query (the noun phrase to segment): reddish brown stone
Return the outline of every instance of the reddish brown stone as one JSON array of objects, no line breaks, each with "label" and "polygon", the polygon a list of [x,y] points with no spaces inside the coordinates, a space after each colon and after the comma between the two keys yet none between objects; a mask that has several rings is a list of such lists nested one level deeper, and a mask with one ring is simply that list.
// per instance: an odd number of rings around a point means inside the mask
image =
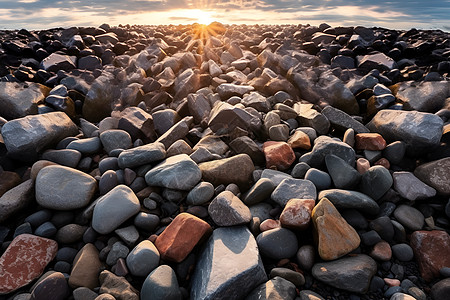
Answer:
[{"label": "reddish brown stone", "polygon": [[390,163],[386,158],[382,158],[380,159],[373,164],[376,165],[380,165],[386,168],[387,169],[391,168],[390,167]]},{"label": "reddish brown stone", "polygon": [[5,171],[0,171],[0,197],[9,190],[13,188],[18,185],[21,181],[20,177],[17,173],[13,172]]},{"label": "reddish brown stone", "polygon": [[381,135],[377,133],[358,133],[360,134],[356,134],[355,138],[356,144],[356,149],[359,150],[369,150],[378,151],[382,150],[386,147],[387,143]]},{"label": "reddish brown stone", "polygon": [[392,251],[390,246],[389,243],[388,243],[384,241],[380,241],[375,245],[370,253],[370,256],[375,259],[379,261],[388,261],[391,259],[392,255]]},{"label": "reddish brown stone", "polygon": [[267,219],[262,222],[261,221],[260,228],[259,226],[261,232],[262,232],[273,229],[281,227],[280,221],[279,220]]},{"label": "reddish brown stone", "polygon": [[421,275],[427,282],[439,277],[439,271],[442,267],[446,267],[450,266],[450,237],[447,232],[435,230],[433,231],[416,231],[411,235],[410,242],[411,247],[412,247],[420,269]]},{"label": "reddish brown stone", "polygon": [[280,216],[280,221],[283,227],[294,229],[302,230],[307,229],[310,223],[312,210],[315,205],[315,199],[290,199],[287,203]]},{"label": "reddish brown stone", "polygon": [[187,213],[181,213],[175,217],[175,218],[158,237],[154,243],[163,259],[176,262],[180,262],[185,259],[195,246],[199,243],[201,239],[210,234],[212,230],[209,224],[199,218]]},{"label": "reddish brown stone", "polygon": [[294,133],[289,139],[287,143],[294,149],[297,148],[308,150],[311,148],[311,144],[309,136],[305,133],[299,130],[298,130],[294,132]]},{"label": "reddish brown stone", "polygon": [[370,167],[370,163],[367,159],[363,158],[359,158],[356,162],[357,171],[361,174],[364,174]]},{"label": "reddish brown stone", "polygon": [[387,285],[391,287],[396,286],[400,286],[401,283],[400,280],[396,279],[386,278],[384,278],[384,280]]},{"label": "reddish brown stone", "polygon": [[284,142],[280,142],[268,141],[263,144],[263,150],[266,160],[266,167],[271,168],[275,167],[277,169],[283,171],[288,169],[296,159],[294,152],[289,144]]},{"label": "reddish brown stone", "polygon": [[49,262],[55,257],[58,249],[58,246],[56,242],[52,240],[28,234],[22,234],[15,238],[0,258],[0,295],[10,293],[28,284],[32,281],[40,276]]},{"label": "reddish brown stone", "polygon": [[69,284],[72,288],[83,287],[87,287],[93,289],[99,286],[99,279],[98,279],[101,269],[102,265],[99,259],[99,253],[96,247],[92,244],[88,243],[78,252],[74,260],[73,265],[72,271],[69,278]]}]

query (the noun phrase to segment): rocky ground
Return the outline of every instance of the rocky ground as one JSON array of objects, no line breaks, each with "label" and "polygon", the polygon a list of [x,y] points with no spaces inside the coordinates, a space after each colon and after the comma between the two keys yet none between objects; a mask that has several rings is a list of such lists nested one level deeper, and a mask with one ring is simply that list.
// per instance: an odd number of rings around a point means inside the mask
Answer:
[{"label": "rocky ground", "polygon": [[0,31],[0,299],[22,300],[29,299],[143,299],[419,299],[449,300],[450,290],[450,34],[440,31],[401,31],[378,28],[314,26],[225,26],[215,22],[209,26],[103,26],[35,31]]}]

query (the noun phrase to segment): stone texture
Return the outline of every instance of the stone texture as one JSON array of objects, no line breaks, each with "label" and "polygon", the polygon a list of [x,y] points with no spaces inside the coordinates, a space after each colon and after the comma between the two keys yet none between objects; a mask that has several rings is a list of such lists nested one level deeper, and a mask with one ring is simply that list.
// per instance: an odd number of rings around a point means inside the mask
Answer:
[{"label": "stone texture", "polygon": [[158,142],[159,143],[152,143],[130,149],[121,152],[118,158],[118,163],[119,167],[123,169],[128,168],[132,168],[162,160],[166,157],[166,153],[164,145]]},{"label": "stone texture", "polygon": [[145,141],[154,141],[156,138],[156,134],[154,128],[153,120],[152,116],[140,108],[138,107],[129,107],[121,112],[118,124],[118,128],[126,131],[129,133],[133,140],[139,138]]},{"label": "stone texture", "polygon": [[252,205],[268,199],[275,188],[275,186],[273,182],[269,179],[265,178],[260,178],[245,194],[243,197],[243,202],[247,205]]},{"label": "stone texture", "polygon": [[12,82],[0,82],[0,116],[8,120],[24,117],[28,115],[34,115],[38,114],[38,104],[44,101],[45,98],[49,91],[45,86],[35,83],[25,85],[20,83]]},{"label": "stone texture", "polygon": [[8,191],[21,183],[21,177],[16,172],[4,171],[0,171],[0,197],[2,196]]},{"label": "stone texture", "polygon": [[245,299],[248,300],[293,300],[296,295],[295,285],[289,281],[281,277],[278,276],[262,284],[253,290]]},{"label": "stone texture", "polygon": [[392,177],[389,171],[385,168],[381,166],[373,166],[368,169],[361,177],[360,190],[365,194],[369,196],[376,201],[380,199],[391,187],[393,183]]},{"label": "stone texture", "polygon": [[267,230],[259,234],[256,239],[259,249],[261,254],[271,259],[278,260],[289,258],[294,256],[298,250],[298,241],[296,236],[291,230],[284,228],[277,227],[277,228]]},{"label": "stone texture", "polygon": [[99,276],[99,280],[101,285],[100,290],[100,294],[109,294],[117,300],[139,300],[138,291],[123,277],[119,277],[107,270],[101,272]]},{"label": "stone texture", "polygon": [[328,172],[333,182],[335,187],[339,189],[352,189],[356,187],[360,180],[361,176],[357,170],[342,159],[336,155],[330,154],[325,157],[325,161]]},{"label": "stone texture", "polygon": [[394,189],[404,198],[412,201],[430,198],[436,196],[436,190],[418,179],[414,174],[410,172],[394,172],[392,175],[393,179]]},{"label": "stone texture", "polygon": [[320,168],[325,162],[325,157],[330,154],[333,154],[341,158],[351,166],[355,166],[355,152],[353,148],[346,144],[340,141],[331,138],[327,136],[320,136],[314,141],[314,145],[312,151],[305,154],[300,157],[299,162],[306,162],[310,167]]},{"label": "stone texture", "polygon": [[117,149],[126,149],[130,148],[132,144],[132,140],[130,134],[127,132],[123,130],[114,129],[110,129],[105,131],[100,134],[100,138],[104,148],[107,153],[110,153],[112,150]]},{"label": "stone texture", "polygon": [[385,140],[384,139],[380,134],[374,133],[358,133],[360,134],[356,134],[355,138],[356,144],[356,149],[359,150],[363,150],[380,151],[385,149],[387,145]]},{"label": "stone texture", "polygon": [[270,168],[274,167],[280,171],[284,171],[288,169],[292,164],[295,160],[295,155],[290,145],[284,142],[279,142],[269,141],[264,143],[263,147],[263,151],[266,159],[266,168]]},{"label": "stone texture", "polygon": [[315,199],[290,199],[286,204],[280,216],[280,221],[283,227],[300,230],[308,229],[310,222],[312,210],[315,205]]},{"label": "stone texture", "polygon": [[229,191],[224,191],[215,197],[213,201],[209,204],[208,208],[208,212],[214,223],[220,226],[229,226],[240,225],[245,224],[250,222],[252,216],[250,211],[248,207],[237,197],[233,193]]},{"label": "stone texture", "polygon": [[434,161],[420,165],[415,169],[414,174],[416,176],[422,181],[435,189],[438,193],[446,196],[450,195],[450,184],[448,184],[450,181],[450,158],[444,158],[439,160]]},{"label": "stone texture", "polygon": [[145,280],[142,286],[140,297],[141,300],[179,300],[183,299],[178,285],[178,281],[175,273],[171,267],[167,265],[161,265],[150,273]]},{"label": "stone texture", "polygon": [[0,197],[0,223],[4,222],[9,218],[15,215],[15,214],[23,209],[33,201],[34,195],[34,183],[32,179],[30,179],[14,187],[5,193]]},{"label": "stone texture", "polygon": [[396,95],[397,98],[404,103],[405,108],[408,110],[415,110],[417,111],[434,113],[441,109],[445,102],[446,98],[450,97],[450,84],[446,81],[424,81],[417,85],[414,81],[409,81],[407,82],[403,82],[398,85],[398,89]]},{"label": "stone texture", "polygon": [[362,193],[355,191],[344,190],[338,189],[330,189],[319,192],[318,199],[326,198],[333,203],[334,206],[339,209],[356,209],[362,212],[371,215],[375,215],[379,213],[380,208],[378,204],[374,200],[368,196]]},{"label": "stone texture", "polygon": [[422,213],[414,207],[402,204],[398,206],[395,210],[393,214],[394,216],[398,221],[400,223],[408,229],[414,231],[422,229],[422,228],[424,224],[424,217]]},{"label": "stone texture", "polygon": [[[260,119],[247,112],[246,110],[231,105],[225,102],[218,101],[214,106],[211,111],[209,118],[208,126],[217,134],[225,134],[231,132],[237,128],[239,128],[250,131],[257,132],[261,129],[262,123]],[[220,85],[218,88],[219,96],[220,94]]]},{"label": "stone texture", "polygon": [[306,199],[316,199],[317,195],[316,189],[314,185],[311,181],[307,180],[300,179],[286,178],[280,183],[272,193],[271,199],[277,203],[281,206],[284,207],[289,200],[293,198]]},{"label": "stone texture", "polygon": [[101,271],[102,265],[99,259],[99,253],[95,246],[91,243],[87,243],[77,254],[73,262],[73,266],[70,275],[68,283],[73,288],[82,287],[86,287],[92,289],[99,286],[99,282],[98,277]]},{"label": "stone texture", "polygon": [[151,241],[145,240],[136,245],[126,258],[126,263],[129,270],[132,275],[137,276],[146,276],[158,266],[160,259],[160,255],[157,249]]},{"label": "stone texture", "polygon": [[339,130],[344,131],[350,128],[354,130],[356,134],[357,133],[367,133],[370,131],[363,124],[359,122],[343,111],[336,108],[332,106],[328,106],[323,109],[321,113],[328,119],[332,126]]},{"label": "stone texture", "polygon": [[307,134],[300,130],[296,130],[289,138],[290,139],[286,142],[294,149],[300,149],[309,150],[311,147],[311,142],[309,137]]},{"label": "stone texture", "polygon": [[66,299],[70,293],[69,287],[65,278],[63,274],[59,272],[53,272],[53,273],[41,280],[36,284],[32,290],[31,295],[31,300],[47,299],[52,300],[62,300]]}]

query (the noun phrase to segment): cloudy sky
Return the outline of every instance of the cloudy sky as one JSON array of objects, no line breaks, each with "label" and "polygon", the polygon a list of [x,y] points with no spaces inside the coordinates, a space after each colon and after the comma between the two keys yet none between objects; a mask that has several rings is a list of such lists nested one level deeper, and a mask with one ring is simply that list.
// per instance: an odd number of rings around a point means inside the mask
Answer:
[{"label": "cloudy sky", "polygon": [[0,0],[0,29],[42,29],[54,27],[87,26],[98,26],[105,22],[112,25],[125,24],[173,24],[208,23],[215,20],[227,24],[253,24],[257,23],[276,24],[308,24],[318,25],[323,22],[336,26],[340,25],[347,26],[357,25],[376,26],[399,29],[421,28],[426,29],[442,29],[450,32],[450,0],[430,0],[424,1],[396,0],[129,0],[79,0],[65,1],[43,0]]}]

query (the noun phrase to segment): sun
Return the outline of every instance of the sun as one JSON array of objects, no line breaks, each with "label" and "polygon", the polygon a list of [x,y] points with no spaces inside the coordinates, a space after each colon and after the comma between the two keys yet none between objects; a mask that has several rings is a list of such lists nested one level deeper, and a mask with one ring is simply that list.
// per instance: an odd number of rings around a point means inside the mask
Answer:
[{"label": "sun", "polygon": [[198,9],[192,10],[193,18],[197,20],[196,22],[203,25],[208,25],[214,21],[213,17],[212,17],[210,12]]}]

